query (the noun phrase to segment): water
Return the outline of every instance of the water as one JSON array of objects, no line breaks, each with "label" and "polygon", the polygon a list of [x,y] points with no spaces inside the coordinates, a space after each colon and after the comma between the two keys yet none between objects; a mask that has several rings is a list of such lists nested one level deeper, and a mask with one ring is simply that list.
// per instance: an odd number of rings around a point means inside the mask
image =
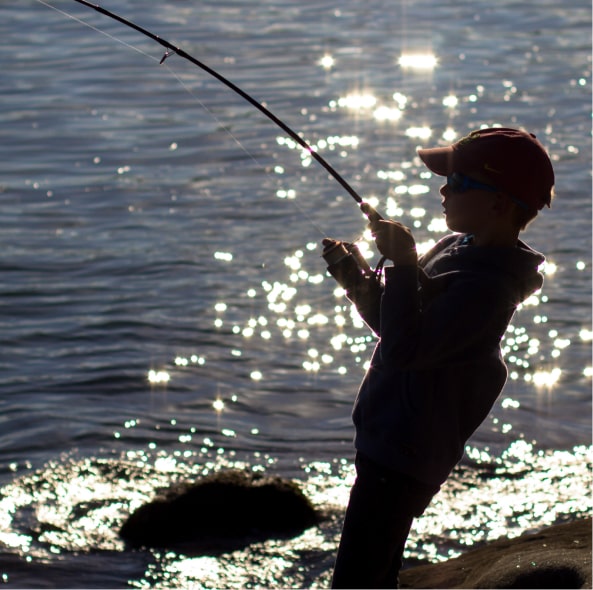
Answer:
[{"label": "water", "polygon": [[[319,244],[324,235],[353,240],[362,236],[365,222],[344,190],[255,109],[189,63],[174,56],[158,67],[163,50],[150,40],[76,3],[56,0],[52,4],[134,47],[123,45],[33,0],[0,8],[1,92],[0,188],[3,218],[1,307],[0,570],[5,587],[327,587],[353,469],[351,405],[374,342],[324,271]],[[470,442],[466,458],[414,528],[407,551],[408,563],[439,561],[489,539],[510,536],[590,512],[591,456],[591,5],[579,0],[564,9],[553,2],[388,2],[377,0],[321,3],[229,1],[146,3],[106,0],[103,5],[141,24],[201,59],[253,95],[307,139],[368,201],[414,228],[421,249],[445,234],[437,186],[415,157],[416,148],[456,139],[481,124],[523,126],[537,134],[555,160],[557,201],[529,229],[524,239],[547,256],[545,287],[516,314],[504,343],[511,377],[492,413]],[[128,513],[171,482],[235,465],[296,478],[318,506],[335,511],[331,520],[289,542],[265,542],[215,559],[168,552],[124,550],[116,531]],[[427,68],[398,64],[401,55],[430,54],[438,61]]]}]

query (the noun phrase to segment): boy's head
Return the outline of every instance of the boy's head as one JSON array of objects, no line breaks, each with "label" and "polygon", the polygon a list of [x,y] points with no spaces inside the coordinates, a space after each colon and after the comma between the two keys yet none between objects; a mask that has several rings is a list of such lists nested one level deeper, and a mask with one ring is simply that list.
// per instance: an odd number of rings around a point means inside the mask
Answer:
[{"label": "boy's head", "polygon": [[439,175],[446,176],[459,173],[494,187],[509,195],[516,205],[518,224],[522,229],[545,206],[549,207],[553,196],[554,174],[550,159],[545,149],[534,135],[520,130],[500,127],[480,129],[471,133],[457,142],[447,147],[418,150],[418,154],[430,170]]}]

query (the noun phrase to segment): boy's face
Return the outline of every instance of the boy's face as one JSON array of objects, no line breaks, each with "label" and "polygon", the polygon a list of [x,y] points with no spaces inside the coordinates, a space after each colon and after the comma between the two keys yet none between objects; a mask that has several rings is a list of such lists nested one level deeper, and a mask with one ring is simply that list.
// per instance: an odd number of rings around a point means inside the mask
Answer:
[{"label": "boy's face", "polygon": [[[443,200],[442,202],[448,228],[454,232],[479,234],[494,222],[496,217],[495,207],[497,198],[496,193],[482,188],[469,187],[464,190],[457,190],[446,182],[440,189]],[[480,179],[470,177],[476,182]]]}]

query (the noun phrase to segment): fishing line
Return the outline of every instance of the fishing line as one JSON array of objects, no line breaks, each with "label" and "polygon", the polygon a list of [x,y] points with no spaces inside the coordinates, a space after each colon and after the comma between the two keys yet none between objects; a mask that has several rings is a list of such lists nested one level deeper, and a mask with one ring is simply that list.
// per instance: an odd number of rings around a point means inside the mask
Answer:
[{"label": "fishing line", "polygon": [[83,20],[50,4],[43,0],[36,0],[41,4],[78,23],[83,25],[135,51],[159,63],[159,60],[153,56],[134,46],[114,36],[107,32],[102,30]]},{"label": "fishing line", "polygon": [[[139,53],[164,66],[167,70],[194,99],[225,131],[245,154],[259,167],[265,170],[265,168],[230,130],[203,102],[197,95],[165,61],[169,57],[174,54],[178,54],[211,74],[247,100],[265,115],[276,123],[296,141],[308,154],[319,162],[351,195],[358,202],[362,203],[362,199],[330,165],[301,138],[265,107],[256,102],[253,98],[222,76],[172,44],[127,20],[98,6],[82,0],[74,0],[98,11],[143,33],[167,48],[166,52],[160,60],[139,48],[69,13],[50,4],[44,0],[36,0],[41,4],[76,22],[93,30],[122,45]],[[305,209],[294,199],[287,199],[324,238],[327,234],[314,219],[309,212]]]},{"label": "fishing line", "polygon": [[[169,72],[190,95],[234,141],[237,145],[258,167],[265,171],[265,167],[243,144],[230,130],[226,124],[212,111],[204,103],[197,95],[168,64],[162,64]],[[309,212],[305,208],[301,207],[296,199],[287,199],[312,226],[316,230],[324,237],[328,237],[328,235],[315,220]],[[271,173],[267,172],[268,176],[272,177]]]},{"label": "fishing line", "polygon": [[243,98],[277,125],[335,178],[357,203],[362,204],[363,200],[358,194],[333,167],[310,146],[304,139],[269,110],[254,98],[221,74],[182,49],[172,44],[168,41],[135,23],[86,0],[73,0],[79,3],[113,19],[145,35],[167,49],[160,61],[160,65],[170,56],[176,54],[197,66],[218,80]]}]

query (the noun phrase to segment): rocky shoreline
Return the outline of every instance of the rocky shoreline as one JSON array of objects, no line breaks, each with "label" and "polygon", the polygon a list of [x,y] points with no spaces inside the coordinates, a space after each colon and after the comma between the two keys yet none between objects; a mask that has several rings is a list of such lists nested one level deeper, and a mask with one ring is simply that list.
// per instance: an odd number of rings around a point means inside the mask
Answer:
[{"label": "rocky shoreline", "polygon": [[[176,484],[133,512],[121,527],[120,534],[130,548],[153,547],[182,549],[188,555],[217,555],[247,546],[254,542],[270,539],[290,538],[322,522],[328,515],[318,511],[305,496],[296,482],[242,471],[229,470],[214,473],[197,481]],[[400,587],[405,589],[526,588],[592,588],[592,522],[590,516],[528,533],[512,539],[502,538],[442,563],[421,565],[404,570],[400,573]]]},{"label": "rocky shoreline", "polygon": [[428,589],[505,588],[535,588],[539,589],[592,588],[592,522],[590,517],[569,523],[549,527],[535,533],[526,533],[514,539],[501,539],[442,563],[419,566],[400,572],[400,588]]}]

